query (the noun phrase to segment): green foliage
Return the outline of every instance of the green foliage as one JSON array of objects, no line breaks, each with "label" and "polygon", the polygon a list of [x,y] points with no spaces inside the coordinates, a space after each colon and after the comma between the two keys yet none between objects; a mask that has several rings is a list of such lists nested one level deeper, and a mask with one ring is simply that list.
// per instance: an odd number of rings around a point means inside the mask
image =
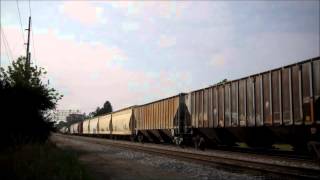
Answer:
[{"label": "green foliage", "polygon": [[103,106],[102,111],[103,109],[102,113],[109,113],[113,111],[111,103],[108,101],[106,101]]},{"label": "green foliage", "polygon": [[110,113],[114,110],[113,109],[111,103],[108,101],[107,100],[101,108],[99,107],[97,107],[95,111],[90,113],[89,112],[89,117],[94,117]]},{"label": "green foliage", "polygon": [[223,80],[217,83],[216,85],[224,84],[225,83],[229,81],[227,79],[223,79]]},{"label": "green foliage", "polygon": [[10,87],[23,88],[27,88],[36,92],[39,93],[39,98],[41,98],[37,103],[37,108],[44,111],[49,110],[55,108],[57,101],[63,97],[57,93],[55,89],[49,87],[48,84],[42,84],[41,77],[47,73],[44,68],[36,66],[32,66],[28,67],[26,64],[26,59],[23,57],[18,57],[17,61],[13,62],[11,66],[8,66],[7,72],[2,69],[0,77],[4,76],[4,81],[9,83]]},{"label": "green foliage", "polygon": [[71,125],[69,123],[64,121],[60,121],[57,125],[56,123],[55,126],[57,129],[60,129],[64,127],[68,127]]},{"label": "green foliage", "polygon": [[57,103],[62,97],[55,89],[49,87],[48,84],[43,84],[41,79],[46,73],[45,69],[34,66],[27,66],[25,57],[20,57],[7,68],[7,70],[1,69],[0,72],[0,100],[1,98],[0,106],[1,118],[0,123],[6,128],[2,131],[0,131],[0,139],[3,143],[0,146],[13,145],[31,142],[45,142],[53,129],[53,122],[50,122],[50,119],[47,113],[50,110],[54,109]]}]

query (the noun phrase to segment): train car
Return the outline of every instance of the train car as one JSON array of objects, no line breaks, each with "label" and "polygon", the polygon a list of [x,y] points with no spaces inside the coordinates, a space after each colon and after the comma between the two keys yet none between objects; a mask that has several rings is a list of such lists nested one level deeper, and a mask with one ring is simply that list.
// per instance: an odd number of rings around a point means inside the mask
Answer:
[{"label": "train car", "polygon": [[78,134],[78,125],[79,124],[75,123],[71,125],[70,126],[70,133],[73,134]]},{"label": "train car", "polygon": [[98,127],[99,117],[95,117],[95,118],[90,119],[89,124],[89,134],[96,135],[98,134]]},{"label": "train car", "polygon": [[86,119],[88,120],[84,120],[83,123],[83,129],[82,134],[86,135],[89,134],[90,134],[90,130],[88,129],[90,129],[89,125],[90,119]]},{"label": "train car", "polygon": [[112,111],[111,118],[111,119],[109,127],[110,134],[115,138],[129,138],[133,135],[134,121],[133,116],[134,106],[132,107],[130,107],[113,112]]},{"label": "train car", "polygon": [[190,119],[188,115],[185,111],[186,110],[185,103],[185,94],[180,94],[175,96],[138,106],[134,109],[135,125],[135,134],[139,140],[145,139],[149,141],[158,142],[172,142],[174,138],[183,138],[184,134],[188,133],[188,123],[190,126]]},{"label": "train car", "polygon": [[108,115],[103,115],[99,117],[98,126],[98,134],[104,136],[108,136],[110,135],[112,131],[111,117],[112,115],[110,114],[106,114]]},{"label": "train car", "polygon": [[250,146],[258,146],[269,147],[276,142],[283,142],[291,144],[297,149],[305,149],[310,133],[310,128],[315,127],[319,129],[320,120],[319,115],[320,79],[320,57],[315,58],[276,69],[257,74],[237,80],[224,82],[210,87],[191,92],[186,96],[187,108],[191,115],[191,121],[193,133],[202,136],[211,143],[232,145],[237,141],[241,141],[245,142]]},{"label": "train car", "polygon": [[78,133],[80,136],[83,132],[83,121],[81,121],[77,123],[78,125]]},{"label": "train car", "polygon": [[69,134],[73,134],[73,130],[71,126],[68,127],[68,132]]},{"label": "train car", "polygon": [[73,130],[72,126],[69,126],[68,130],[69,128],[69,134],[73,134]]},{"label": "train car", "polygon": [[73,134],[77,134],[78,133],[77,128],[78,124],[77,123],[73,125]]}]

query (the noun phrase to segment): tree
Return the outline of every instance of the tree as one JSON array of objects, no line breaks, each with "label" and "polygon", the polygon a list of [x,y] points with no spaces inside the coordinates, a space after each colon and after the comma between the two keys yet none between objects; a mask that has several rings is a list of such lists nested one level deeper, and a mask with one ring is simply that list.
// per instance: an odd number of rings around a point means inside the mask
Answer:
[{"label": "tree", "polygon": [[101,110],[100,107],[97,107],[95,112],[94,116],[97,116],[101,114]]},{"label": "tree", "polygon": [[113,111],[111,103],[108,101],[106,101],[103,106],[103,113],[109,113]]},{"label": "tree", "polygon": [[113,111],[111,103],[108,101],[106,101],[102,107],[103,108],[97,107],[96,110],[90,113],[89,112],[89,117],[94,117],[110,113]]},{"label": "tree", "polygon": [[8,67],[7,70],[0,68],[0,102],[1,126],[4,127],[0,132],[1,145],[14,145],[22,143],[37,142],[44,142],[48,139],[50,132],[54,130],[53,125],[47,112],[50,110],[54,109],[57,103],[62,97],[55,89],[49,87],[48,84],[44,84],[41,79],[46,73],[45,69],[35,66],[26,66],[26,58],[20,57]]},{"label": "tree", "polygon": [[224,84],[225,83],[229,81],[227,79],[223,79],[223,80],[217,83],[216,85]]}]

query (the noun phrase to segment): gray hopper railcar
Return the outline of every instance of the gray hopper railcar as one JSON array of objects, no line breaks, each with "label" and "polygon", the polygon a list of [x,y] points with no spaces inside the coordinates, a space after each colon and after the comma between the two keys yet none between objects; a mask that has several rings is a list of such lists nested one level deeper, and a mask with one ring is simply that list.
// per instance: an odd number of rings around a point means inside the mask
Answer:
[{"label": "gray hopper railcar", "polygon": [[188,136],[189,132],[190,122],[189,114],[186,113],[185,98],[186,94],[180,94],[175,96],[153,102],[146,104],[137,106],[134,108],[135,134],[139,140],[145,139],[149,141],[158,142],[171,142],[176,139],[176,143],[182,142],[183,138]]},{"label": "gray hopper railcar", "polygon": [[297,150],[306,149],[306,145],[310,138],[310,129],[315,128],[320,131],[319,103],[320,99],[320,56],[311,59],[236,80],[224,82],[219,84],[187,93],[183,93],[143,105],[133,106],[105,115],[86,120],[70,127],[70,133],[93,135],[102,135],[106,137],[128,137],[140,141],[188,143],[198,143],[197,140],[202,139],[206,145],[233,145],[237,142],[243,142],[252,147],[269,147],[278,142],[290,144]]},{"label": "gray hopper railcar", "polygon": [[305,149],[310,133],[311,126],[319,129],[320,120],[319,117],[320,77],[320,57],[312,59],[246,77],[241,79],[226,82],[202,89],[197,90],[189,93],[186,102],[189,111],[191,115],[192,128],[194,133],[203,137],[212,144],[217,144],[232,145],[238,141],[246,142],[249,146],[258,147],[256,146],[269,147],[276,142],[284,142],[292,145],[297,149]]}]

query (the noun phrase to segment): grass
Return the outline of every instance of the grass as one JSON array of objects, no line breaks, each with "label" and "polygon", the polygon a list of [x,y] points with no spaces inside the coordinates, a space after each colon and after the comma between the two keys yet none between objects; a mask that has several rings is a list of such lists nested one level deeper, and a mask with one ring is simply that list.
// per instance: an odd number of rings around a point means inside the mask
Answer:
[{"label": "grass", "polygon": [[249,148],[249,147],[246,143],[240,142],[237,143],[238,147],[243,148]]},{"label": "grass", "polygon": [[[293,147],[291,145],[287,144],[273,144],[273,145],[272,147],[280,151],[293,151]],[[243,148],[250,148],[246,143],[242,142],[239,142],[237,143],[238,147]]]},{"label": "grass", "polygon": [[284,151],[293,151],[294,149],[291,145],[287,144],[274,144],[273,147],[279,150]]},{"label": "grass", "polygon": [[85,170],[85,169],[79,162],[77,158],[77,154],[74,152],[62,150],[58,148],[52,143],[48,143],[44,144],[32,144],[20,146],[0,151],[0,179],[2,180],[6,179],[33,180],[40,180],[44,179],[53,180],[84,180],[91,179]]}]

